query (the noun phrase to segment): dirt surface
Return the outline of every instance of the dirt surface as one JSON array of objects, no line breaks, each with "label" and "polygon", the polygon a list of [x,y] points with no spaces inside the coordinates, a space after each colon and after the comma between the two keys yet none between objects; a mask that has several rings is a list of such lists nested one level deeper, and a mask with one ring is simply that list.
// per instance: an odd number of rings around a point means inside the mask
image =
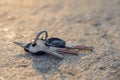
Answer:
[{"label": "dirt surface", "polygon": [[[120,80],[120,0],[0,0],[0,80]],[[35,56],[30,54],[26,54],[23,49],[13,44],[13,41],[30,42],[35,36],[37,32],[42,29],[46,29],[49,33],[49,37],[58,37],[63,39],[66,41],[83,45],[92,46],[95,48],[93,52],[84,52],[80,51],[79,55],[63,54],[65,58],[61,60],[49,55]]]}]

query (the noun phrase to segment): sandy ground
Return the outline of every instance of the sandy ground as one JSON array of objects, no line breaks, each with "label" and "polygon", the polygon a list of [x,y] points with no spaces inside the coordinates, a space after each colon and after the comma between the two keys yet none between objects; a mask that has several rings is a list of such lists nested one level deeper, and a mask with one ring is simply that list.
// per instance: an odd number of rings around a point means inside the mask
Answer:
[{"label": "sandy ground", "polygon": [[[120,0],[0,0],[0,80],[120,80]],[[83,45],[93,46],[95,48],[93,52],[84,52],[80,51],[79,55],[75,56],[76,55],[64,54],[63,60],[47,55],[39,56],[35,56],[30,54],[26,54],[23,49],[13,44],[13,41],[17,41],[30,42],[35,36],[37,34],[35,33],[42,29],[46,29],[49,33],[49,37],[58,37],[63,39],[68,42],[75,43]]]}]

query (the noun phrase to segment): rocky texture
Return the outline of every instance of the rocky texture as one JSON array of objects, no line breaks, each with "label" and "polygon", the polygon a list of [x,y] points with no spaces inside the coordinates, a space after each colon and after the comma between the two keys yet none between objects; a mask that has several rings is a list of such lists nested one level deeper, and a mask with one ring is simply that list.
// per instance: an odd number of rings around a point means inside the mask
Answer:
[{"label": "rocky texture", "polygon": [[[120,31],[120,0],[28,0],[0,0],[0,56],[0,80],[120,80]],[[37,31],[42,29],[46,29],[49,33],[49,37],[57,37],[62,38],[67,41],[73,43],[77,43],[83,45],[87,45],[92,46],[95,48],[93,52],[82,52],[81,50],[78,56],[66,54],[64,54],[64,60],[58,59],[48,55],[36,56],[30,54],[26,54],[21,48],[13,44],[13,41],[16,40],[20,41],[27,42],[31,41],[34,37]]]}]

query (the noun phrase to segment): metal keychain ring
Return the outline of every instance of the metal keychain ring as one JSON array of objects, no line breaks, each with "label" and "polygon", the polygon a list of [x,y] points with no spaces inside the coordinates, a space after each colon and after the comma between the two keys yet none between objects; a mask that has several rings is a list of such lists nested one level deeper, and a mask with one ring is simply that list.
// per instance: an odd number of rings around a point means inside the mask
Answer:
[{"label": "metal keychain ring", "polygon": [[36,42],[41,34],[44,33],[45,33],[45,39],[47,42],[48,35],[47,31],[44,30],[39,32],[38,33],[35,39],[34,40],[33,45],[32,43],[33,46],[36,45]]}]

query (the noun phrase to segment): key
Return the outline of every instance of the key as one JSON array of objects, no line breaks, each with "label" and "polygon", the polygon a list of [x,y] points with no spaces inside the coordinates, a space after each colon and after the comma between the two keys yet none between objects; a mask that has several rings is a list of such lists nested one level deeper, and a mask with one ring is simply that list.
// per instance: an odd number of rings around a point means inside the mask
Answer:
[{"label": "key", "polygon": [[58,53],[57,52],[52,50],[47,46],[45,45],[45,41],[41,40],[37,40],[36,43],[36,45],[34,46],[31,45],[29,48],[29,51],[32,52],[36,53],[36,48],[38,51],[42,51],[48,54],[53,55],[59,58],[63,58],[63,56]]},{"label": "key", "polygon": [[36,40],[36,44],[34,46],[33,43],[23,44],[25,43],[19,42],[13,42],[16,44],[22,47],[23,47],[26,52],[29,52],[33,54],[44,52],[47,54],[55,56],[59,58],[63,58],[64,57],[60,54],[56,52],[58,51],[54,51],[48,48],[50,47],[46,46],[45,45],[45,44],[43,40]]},{"label": "key", "polygon": [[93,47],[89,46],[75,45],[66,45],[66,42],[64,40],[57,38],[50,38],[45,42],[46,46],[55,47],[62,48],[73,49],[84,50],[93,51]]}]

